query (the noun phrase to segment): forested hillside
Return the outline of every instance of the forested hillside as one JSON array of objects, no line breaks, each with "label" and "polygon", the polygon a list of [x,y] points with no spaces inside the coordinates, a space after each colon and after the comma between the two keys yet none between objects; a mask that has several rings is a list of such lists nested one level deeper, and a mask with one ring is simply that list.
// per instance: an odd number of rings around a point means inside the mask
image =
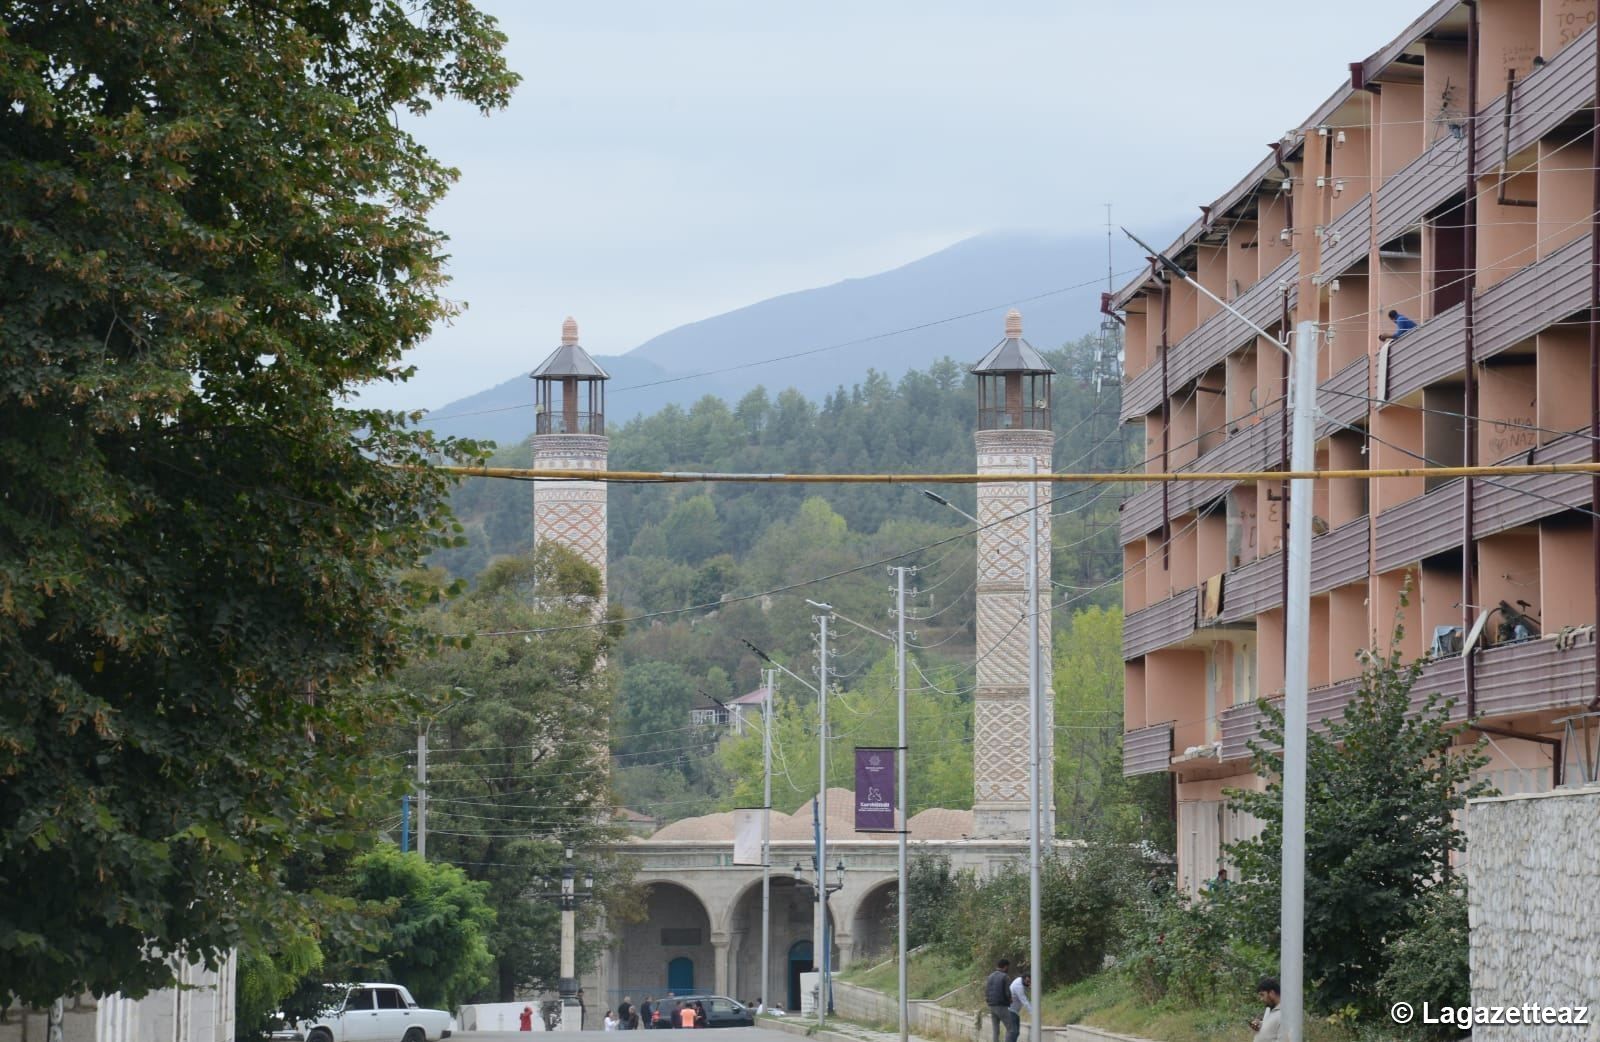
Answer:
[{"label": "forested hillside", "polygon": [[[751,643],[806,678],[815,679],[814,611],[804,600],[826,601],[854,621],[885,632],[893,629],[891,563],[917,566],[907,628],[915,633],[914,728],[926,751],[912,800],[920,806],[970,804],[970,691],[973,683],[974,540],[964,519],[909,487],[758,485],[612,485],[610,493],[610,597],[632,621],[615,655],[620,677],[614,744],[619,796],[636,810],[668,820],[730,804],[736,781],[749,785],[748,749],[687,726],[696,697],[731,698],[759,686],[762,664]],[[732,405],[708,395],[686,411],[672,406],[611,431],[612,469],[783,472],[972,471],[975,392],[965,366],[947,359],[893,382],[877,374],[816,404],[797,392],[754,390]],[[1097,486],[1053,489],[1056,628],[1064,641],[1078,609],[1119,604],[1116,487]],[[1119,468],[1129,459],[1130,445],[1116,425],[1117,389],[1108,383],[1098,396],[1088,377],[1096,344],[1090,337],[1047,355],[1060,372],[1053,390],[1057,469]],[[892,684],[888,643],[863,629],[837,622],[833,682],[844,693],[832,725],[841,771],[855,742],[879,745]],[[470,543],[437,562],[463,577],[472,578],[494,556],[530,547],[534,483],[473,480],[457,491],[456,506]],[[775,803],[798,805],[816,785],[815,741],[788,752]],[[1068,721],[1094,724],[1096,742],[1111,734],[1120,708],[1120,662],[1113,648],[1104,668],[1115,672],[1114,695],[1091,707],[1062,704]],[[815,734],[813,696],[785,677],[779,684],[783,735]],[[529,466],[532,448],[524,443],[499,452],[496,464]],[[974,510],[974,490],[960,485],[940,490],[963,510]],[[1084,770],[1063,764],[1062,783],[1084,784]],[[1083,748],[1083,731],[1058,746]],[[1117,639],[1098,621],[1096,640]],[[1108,751],[1096,745],[1094,771]]]}]

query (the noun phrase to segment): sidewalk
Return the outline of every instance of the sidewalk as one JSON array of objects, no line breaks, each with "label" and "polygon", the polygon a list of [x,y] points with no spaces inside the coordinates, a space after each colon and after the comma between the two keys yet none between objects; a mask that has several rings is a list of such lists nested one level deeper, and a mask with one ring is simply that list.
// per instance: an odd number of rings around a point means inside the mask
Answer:
[{"label": "sidewalk", "polygon": [[[780,1030],[800,1036],[809,1036],[823,1042],[899,1042],[899,1031],[883,1031],[845,1020],[836,1015],[828,1018],[825,1029],[815,1030],[815,1018],[792,1015],[785,1017],[762,1017],[757,1019],[757,1026]],[[910,1042],[940,1042],[913,1034],[909,1036]]]}]

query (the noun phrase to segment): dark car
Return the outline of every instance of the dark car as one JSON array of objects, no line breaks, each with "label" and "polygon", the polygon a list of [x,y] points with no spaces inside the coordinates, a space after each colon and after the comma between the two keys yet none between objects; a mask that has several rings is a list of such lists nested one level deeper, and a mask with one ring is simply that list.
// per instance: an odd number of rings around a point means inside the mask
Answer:
[{"label": "dark car", "polygon": [[687,995],[669,1000],[681,1007],[685,1006],[705,1010],[705,1020],[703,1028],[753,1027],[755,1022],[753,1010],[734,1000],[723,996],[707,995]]}]

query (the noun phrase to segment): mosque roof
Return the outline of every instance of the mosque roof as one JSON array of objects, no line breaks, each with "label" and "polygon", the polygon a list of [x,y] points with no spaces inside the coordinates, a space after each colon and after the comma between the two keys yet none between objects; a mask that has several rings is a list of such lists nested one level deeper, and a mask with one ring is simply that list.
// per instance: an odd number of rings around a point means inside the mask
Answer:
[{"label": "mosque roof", "polygon": [[[649,841],[733,842],[735,829],[733,812],[721,812],[677,821],[664,826],[649,837]],[[934,808],[913,815],[909,821],[909,838],[914,841],[963,839],[971,833],[973,824],[972,811]],[[885,834],[856,832],[853,821],[853,791],[835,787],[828,790],[828,835],[830,842],[886,840]],[[809,802],[792,815],[773,810],[771,822],[771,839],[775,842],[812,840],[813,834],[812,810]]]}]

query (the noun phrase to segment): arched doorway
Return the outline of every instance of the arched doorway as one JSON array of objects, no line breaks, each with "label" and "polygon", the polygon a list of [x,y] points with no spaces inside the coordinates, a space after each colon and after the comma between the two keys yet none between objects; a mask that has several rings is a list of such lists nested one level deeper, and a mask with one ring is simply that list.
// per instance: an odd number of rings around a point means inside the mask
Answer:
[{"label": "arched doorway", "polygon": [[714,962],[710,920],[706,907],[693,891],[677,883],[648,882],[642,919],[624,925],[617,939],[615,993],[606,997],[606,1005],[615,1006],[625,994],[637,1000],[649,994],[660,998],[670,991],[679,994],[710,987]]},{"label": "arched doorway", "polygon": [[[732,903],[726,928],[731,939],[728,986],[733,997],[743,1001],[765,1000],[769,1005],[780,1005],[787,1009],[799,1009],[792,1005],[790,956],[797,942],[804,942],[807,971],[813,959],[812,944],[816,906],[809,887],[797,886],[792,875],[774,873],[771,878],[770,916],[768,926],[768,981],[761,981],[762,897],[759,879],[748,885]],[[835,944],[835,967],[839,967],[838,948]]]},{"label": "arched doorway", "polygon": [[857,904],[851,926],[854,958],[877,961],[881,957],[892,955],[898,939],[894,909],[898,883],[892,880],[882,883],[868,891]]},{"label": "arched doorway", "polygon": [[786,965],[787,995],[785,1008],[791,1012],[798,1012],[802,1005],[801,973],[813,972],[813,946],[811,940],[799,940],[790,946]]}]

